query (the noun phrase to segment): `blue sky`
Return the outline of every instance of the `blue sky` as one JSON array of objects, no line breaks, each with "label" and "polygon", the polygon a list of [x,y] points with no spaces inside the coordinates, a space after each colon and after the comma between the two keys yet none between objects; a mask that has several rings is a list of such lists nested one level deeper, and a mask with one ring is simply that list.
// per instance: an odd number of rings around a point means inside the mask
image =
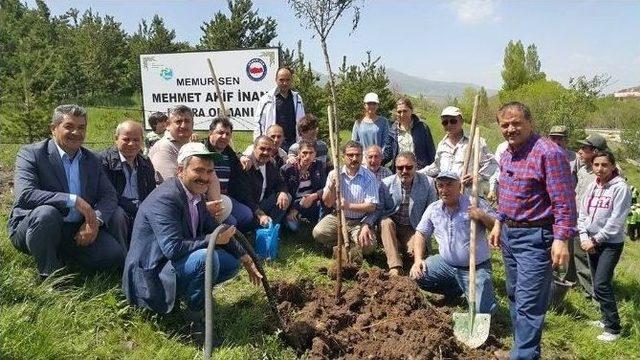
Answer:
[{"label": "blue sky", "polygon": [[[411,75],[433,80],[469,82],[495,89],[500,88],[502,82],[500,74],[505,45],[510,39],[522,40],[524,44],[536,43],[543,69],[550,78],[566,84],[571,76],[606,73],[612,76],[612,85],[606,90],[613,91],[621,88],[640,85],[640,1],[630,0],[573,1],[555,0],[520,1],[494,0],[457,0],[451,1],[419,0],[370,0],[363,3],[360,25],[350,36],[351,24],[350,13],[337,24],[329,37],[329,51],[333,66],[337,66],[345,54],[349,63],[359,63],[365,59],[367,50],[380,57],[384,65]],[[61,14],[71,7],[84,11],[90,7],[101,14],[113,15],[127,32],[134,32],[142,18],[149,19],[156,13],[163,17],[169,27],[175,29],[178,39],[196,44],[201,36],[200,26],[218,11],[226,12],[226,0],[209,1],[137,1],[71,1],[57,0],[47,2],[53,14]],[[254,0],[254,6],[262,16],[272,16],[277,22],[278,40],[288,47],[295,48],[298,39],[303,40],[303,51],[316,70],[325,72],[319,41],[311,37],[313,33],[301,26],[286,2],[273,0]]]}]

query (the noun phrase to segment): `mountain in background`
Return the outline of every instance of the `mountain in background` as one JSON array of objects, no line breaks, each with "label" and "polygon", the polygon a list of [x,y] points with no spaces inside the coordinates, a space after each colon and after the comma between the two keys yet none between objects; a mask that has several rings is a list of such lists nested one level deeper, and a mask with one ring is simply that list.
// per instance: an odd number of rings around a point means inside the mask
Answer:
[{"label": "mountain in background", "polygon": [[[401,93],[416,96],[420,94],[429,99],[441,102],[452,98],[461,96],[465,88],[470,87],[478,90],[481,86],[471,83],[451,82],[430,80],[406,74],[391,68],[386,68],[386,72],[391,84],[392,89]],[[496,94],[498,90],[492,89],[486,89],[488,97]]]},{"label": "mountain in background", "polygon": [[[461,97],[465,88],[470,87],[476,89],[480,89],[479,85],[468,83],[438,81],[430,80],[406,74],[391,68],[386,68],[386,72],[390,82],[390,86],[394,91],[412,96],[416,96],[421,95],[428,99],[441,103],[445,102],[456,97]],[[328,76],[323,73],[316,72],[320,79],[320,84],[326,84],[328,81]],[[494,89],[486,89],[487,93],[489,97],[496,95],[498,91]]]}]

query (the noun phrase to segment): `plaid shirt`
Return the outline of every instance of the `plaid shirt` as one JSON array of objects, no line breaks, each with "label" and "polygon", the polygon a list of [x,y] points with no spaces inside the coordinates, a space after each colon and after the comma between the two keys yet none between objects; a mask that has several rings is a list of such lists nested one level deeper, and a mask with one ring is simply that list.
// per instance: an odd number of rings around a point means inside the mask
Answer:
[{"label": "plaid shirt", "polygon": [[[383,166],[380,166],[376,172],[374,172],[370,170],[374,175],[375,176],[378,183],[379,184],[381,184],[382,180],[383,179],[389,176],[393,175],[393,173],[387,168]],[[365,167],[366,168],[367,167],[363,165],[363,167]]]},{"label": "plaid shirt", "polygon": [[522,147],[515,150],[508,148],[501,157],[500,165],[498,218],[502,221],[509,220],[521,222],[553,219],[553,227],[554,239],[568,240],[577,235],[576,224],[577,218],[575,196],[569,163],[563,150],[549,140],[541,138],[538,134],[533,134]]}]

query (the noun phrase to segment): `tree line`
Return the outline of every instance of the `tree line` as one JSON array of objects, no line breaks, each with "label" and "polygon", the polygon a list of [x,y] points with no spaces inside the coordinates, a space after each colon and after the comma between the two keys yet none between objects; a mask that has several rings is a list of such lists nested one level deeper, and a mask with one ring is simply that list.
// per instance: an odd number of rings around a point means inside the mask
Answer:
[{"label": "tree line", "polygon": [[[18,0],[0,0],[0,142],[31,142],[49,135],[48,125],[51,109],[61,103],[76,102],[85,105],[134,105],[140,88],[139,55],[143,53],[163,53],[194,50],[221,50],[277,46],[281,47],[281,63],[294,71],[294,87],[301,93],[307,110],[320,118],[321,134],[326,134],[326,108],[331,93],[317,71],[305,58],[300,40],[296,49],[289,49],[277,42],[277,23],[273,18],[259,14],[251,0],[227,0],[227,11],[219,11],[201,25],[202,34],[197,45],[177,41],[175,30],[169,28],[157,13],[150,20],[142,19],[135,33],[128,34],[114,17],[96,13],[90,9],[82,13],[72,8],[62,15],[53,16],[43,0],[38,0],[32,9]],[[502,70],[503,86],[496,96],[489,97],[485,89],[466,88],[460,97],[447,99],[447,103],[461,108],[465,119],[470,120],[475,96],[479,94],[478,118],[481,124],[494,124],[496,110],[502,102],[518,100],[529,105],[535,118],[536,129],[544,134],[552,125],[561,124],[570,128],[572,140],[584,137],[583,129],[588,126],[616,127],[624,130],[623,137],[631,156],[640,158],[640,101],[617,101],[601,92],[612,80],[605,73],[589,78],[580,75],[570,79],[568,87],[546,77],[535,44],[524,45],[521,41],[510,41],[505,48]],[[349,129],[354,120],[362,116],[362,96],[369,91],[377,92],[380,98],[380,114],[390,118],[396,96],[379,57],[368,51],[358,63],[348,63],[344,56],[336,74],[337,106],[341,129]],[[414,102],[431,115],[437,114],[441,105],[420,97]]]},{"label": "tree line", "polygon": [[[251,0],[227,0],[227,12],[215,12],[212,19],[201,24],[202,35],[197,45],[177,41],[175,31],[167,26],[162,17],[156,14],[150,20],[142,19],[136,32],[128,34],[113,16],[99,14],[90,9],[82,13],[72,8],[60,16],[53,16],[43,0],[36,0],[36,6],[31,8],[17,0],[0,0],[0,91],[1,141],[30,142],[48,136],[48,125],[51,109],[60,103],[75,102],[87,105],[135,105],[132,99],[139,91],[141,85],[138,55],[145,53],[165,53],[194,50],[221,50],[281,46],[281,64],[288,66],[294,71],[294,85],[302,94],[307,110],[325,119],[328,90],[318,74],[305,59],[300,41],[296,50],[284,48],[281,43],[273,44],[277,37],[277,23],[273,18],[261,16],[254,8]],[[361,116],[363,94],[370,91],[379,91],[382,113],[388,114],[393,104],[389,83],[384,67],[368,52],[365,61],[357,65],[348,65],[345,58],[337,76],[340,98],[339,111],[347,121],[341,122],[346,130],[355,117]]]}]

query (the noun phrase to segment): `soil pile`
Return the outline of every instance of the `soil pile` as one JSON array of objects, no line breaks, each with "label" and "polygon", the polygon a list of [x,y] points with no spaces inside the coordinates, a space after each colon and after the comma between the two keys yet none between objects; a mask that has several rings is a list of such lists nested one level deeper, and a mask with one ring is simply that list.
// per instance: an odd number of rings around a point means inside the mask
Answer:
[{"label": "soil pile", "polygon": [[450,311],[431,306],[413,281],[407,277],[390,277],[379,269],[374,269],[359,272],[356,277],[357,282],[344,291],[342,300],[336,304],[333,288],[315,288],[310,282],[284,283],[275,284],[274,289],[279,304],[278,308],[286,324],[286,338],[290,344],[313,359],[341,358],[348,359],[492,359],[494,351],[501,347],[492,335],[482,348],[474,350],[468,349],[454,338]]}]

